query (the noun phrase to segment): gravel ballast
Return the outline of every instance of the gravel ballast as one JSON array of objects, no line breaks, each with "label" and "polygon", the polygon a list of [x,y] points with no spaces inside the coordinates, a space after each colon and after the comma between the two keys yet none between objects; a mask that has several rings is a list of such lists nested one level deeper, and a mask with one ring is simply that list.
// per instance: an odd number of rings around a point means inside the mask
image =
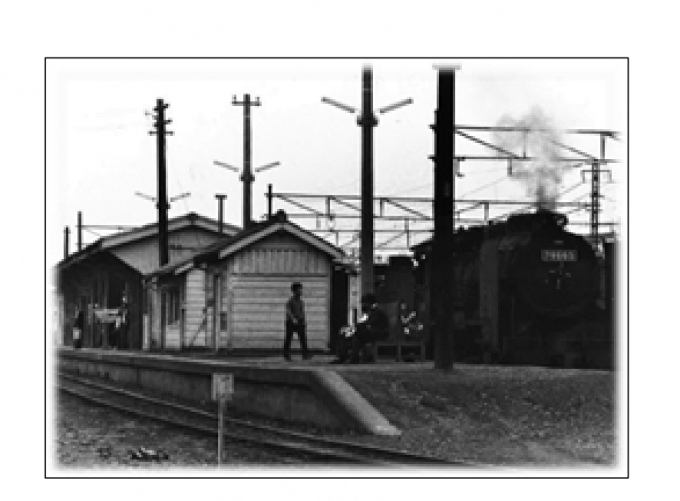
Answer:
[{"label": "gravel ballast", "polygon": [[449,372],[437,371],[429,364],[343,366],[339,373],[393,424],[403,431],[398,438],[364,437],[365,441],[402,448],[413,452],[488,465],[517,466],[555,466],[614,465],[616,460],[615,405],[615,373],[606,371],[503,366],[457,365]]}]

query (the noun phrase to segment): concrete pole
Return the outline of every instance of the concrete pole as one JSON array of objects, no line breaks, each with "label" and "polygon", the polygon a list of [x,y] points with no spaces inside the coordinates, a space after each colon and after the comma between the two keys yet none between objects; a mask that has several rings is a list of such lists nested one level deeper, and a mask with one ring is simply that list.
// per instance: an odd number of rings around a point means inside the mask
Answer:
[{"label": "concrete pole", "polygon": [[374,262],[373,193],[374,184],[373,179],[373,129],[378,123],[373,113],[372,84],[372,68],[366,65],[363,69],[362,78],[362,114],[358,121],[362,131],[362,161],[361,214],[361,249],[360,254],[361,276],[361,295],[374,292],[373,266]]},{"label": "concrete pole", "polygon": [[453,243],[454,208],[454,169],[455,71],[449,68],[440,68],[438,75],[438,107],[436,113],[436,122],[433,128],[435,133],[434,204],[434,233],[431,264],[431,288],[430,293],[432,326],[434,338],[434,360],[436,369],[445,370],[452,370],[454,345],[453,290],[452,241]]},{"label": "concrete pole", "polygon": [[260,106],[259,98],[252,102],[249,94],[245,94],[243,101],[238,102],[234,96],[232,104],[239,105],[244,107],[244,142],[243,169],[241,179],[243,183],[243,229],[246,229],[251,223],[251,213],[252,185],[254,178],[252,173],[251,162],[251,106]]}]

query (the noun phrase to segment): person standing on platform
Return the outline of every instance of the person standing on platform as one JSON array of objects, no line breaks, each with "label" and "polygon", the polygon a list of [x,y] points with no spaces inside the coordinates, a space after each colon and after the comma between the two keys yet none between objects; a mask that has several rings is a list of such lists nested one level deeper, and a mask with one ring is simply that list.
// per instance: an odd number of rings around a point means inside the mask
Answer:
[{"label": "person standing on platform", "polygon": [[117,315],[115,322],[115,330],[114,328],[115,335],[112,342],[112,349],[120,349],[123,347],[122,343],[126,338],[127,333],[128,311],[127,301],[124,297],[121,305],[118,310]]},{"label": "person standing on platform", "polygon": [[80,349],[82,346],[82,342],[84,323],[84,314],[82,310],[77,306],[74,322],[73,329],[73,345],[74,349]]},{"label": "person standing on platform", "polygon": [[290,360],[290,349],[294,331],[297,333],[300,342],[303,359],[307,359],[312,358],[308,351],[306,336],[306,324],[304,306],[304,302],[302,299],[302,285],[298,282],[294,282],[291,286],[292,295],[287,302],[286,307],[285,336],[283,351],[283,355],[286,360]]}]

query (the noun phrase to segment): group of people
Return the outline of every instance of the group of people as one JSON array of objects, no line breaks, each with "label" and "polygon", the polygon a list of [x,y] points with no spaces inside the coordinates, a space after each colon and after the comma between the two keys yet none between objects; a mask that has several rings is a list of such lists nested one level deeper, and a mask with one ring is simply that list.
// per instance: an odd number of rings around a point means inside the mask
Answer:
[{"label": "group of people", "polygon": [[[368,347],[377,341],[389,338],[390,324],[387,314],[378,306],[376,297],[373,293],[363,294],[361,301],[361,315],[355,325],[341,329],[336,352],[337,358],[331,362],[335,364],[350,363],[364,363],[372,361],[372,355]],[[286,305],[286,312],[285,335],[283,350],[284,359],[290,361],[290,351],[293,334],[297,333],[300,343],[303,359],[311,358],[307,344],[304,305],[302,298],[302,286],[298,281],[291,285],[292,295]],[[406,337],[415,336],[422,328],[415,318],[415,312],[410,312],[405,303],[400,303],[399,319]]]},{"label": "group of people", "polygon": [[[109,332],[108,347],[115,349],[121,347],[121,342],[127,333],[128,319],[128,305],[124,298],[122,304],[119,308],[113,326]],[[80,349],[83,345],[83,341],[85,322],[85,315],[83,310],[76,306],[73,324],[73,345],[74,349]]]},{"label": "group of people", "polygon": [[[387,314],[378,306],[375,294],[369,293],[363,295],[361,299],[361,315],[354,326],[342,328],[336,351],[337,358],[330,363],[359,363],[372,361],[372,356],[368,347],[375,342],[389,338],[390,323]],[[292,295],[286,303],[285,336],[283,348],[283,358],[289,362],[293,335],[297,334],[300,342],[302,358],[306,360],[312,358],[307,344],[306,329],[306,320],[304,302],[302,298],[303,288],[301,283],[295,281],[291,286]],[[108,344],[113,348],[117,348],[128,324],[128,310],[127,305],[124,300],[118,314]],[[77,349],[82,347],[85,319],[83,310],[76,309],[73,327],[73,346]],[[412,335],[417,326],[415,319],[415,313],[410,313],[406,307],[405,302],[400,304],[400,320],[406,336]]]}]

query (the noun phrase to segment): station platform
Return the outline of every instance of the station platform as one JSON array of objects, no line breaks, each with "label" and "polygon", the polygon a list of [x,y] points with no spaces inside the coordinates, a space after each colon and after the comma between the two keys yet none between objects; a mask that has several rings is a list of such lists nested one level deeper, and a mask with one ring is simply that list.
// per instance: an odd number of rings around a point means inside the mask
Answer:
[{"label": "station platform", "polygon": [[[337,365],[330,363],[334,357],[327,355],[316,355],[309,360],[294,359],[287,361],[281,356],[248,357],[190,353],[163,354],[86,348],[75,350],[70,347],[60,347],[56,349],[57,371],[97,377],[114,382],[125,383],[173,397],[204,403],[211,401],[212,374],[232,374],[234,378],[234,395],[229,407],[243,413],[266,418],[375,435],[398,436],[402,432],[392,424],[342,377],[346,372],[389,370],[397,364],[381,362],[373,364]],[[415,371],[422,370],[425,363],[398,364],[402,370]]]}]

